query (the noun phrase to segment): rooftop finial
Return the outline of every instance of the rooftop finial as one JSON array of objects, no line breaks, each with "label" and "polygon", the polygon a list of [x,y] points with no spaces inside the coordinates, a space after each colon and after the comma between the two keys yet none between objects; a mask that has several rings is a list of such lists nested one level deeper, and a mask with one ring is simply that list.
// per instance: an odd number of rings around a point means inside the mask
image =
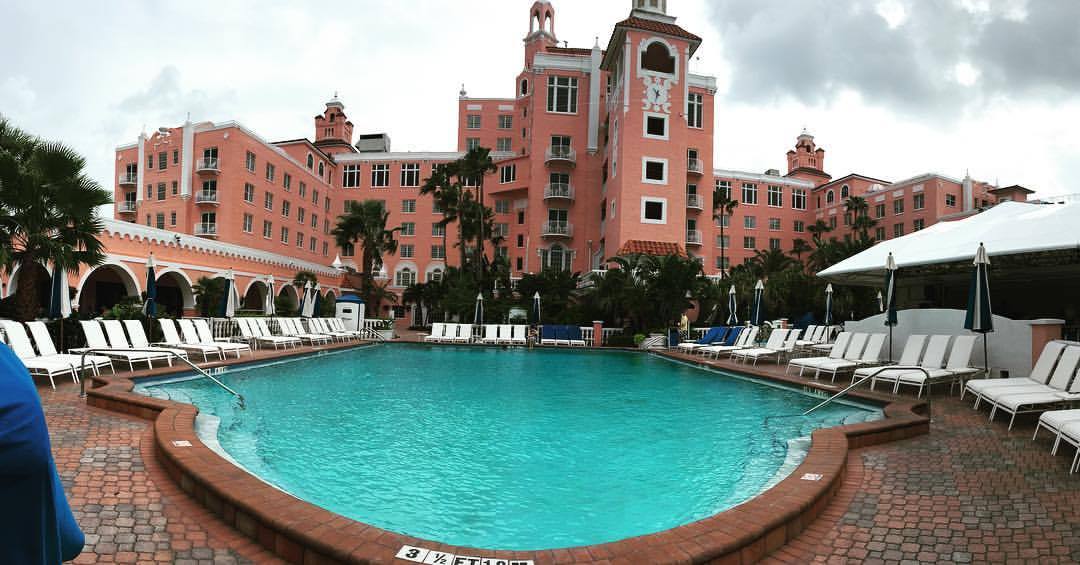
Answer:
[{"label": "rooftop finial", "polygon": [[462,83],[460,92],[459,93],[460,98],[466,98],[467,96],[467,91],[466,91],[464,83]]}]

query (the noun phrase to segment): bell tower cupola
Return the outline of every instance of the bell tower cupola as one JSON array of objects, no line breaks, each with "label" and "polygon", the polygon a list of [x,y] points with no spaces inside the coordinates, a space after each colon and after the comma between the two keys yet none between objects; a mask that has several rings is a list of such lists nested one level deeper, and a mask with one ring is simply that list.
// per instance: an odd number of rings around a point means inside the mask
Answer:
[{"label": "bell tower cupola", "polygon": [[667,0],[632,0],[632,10],[631,15],[634,17],[659,21],[667,23],[673,23],[675,18],[668,15],[667,8]]},{"label": "bell tower cupola", "polygon": [[787,155],[788,163],[788,173],[790,174],[800,169],[807,170],[824,172],[824,167],[825,149],[816,146],[813,136],[805,127],[797,138],[796,144],[793,150],[788,151]]},{"label": "bell tower cupola", "polygon": [[344,112],[344,105],[335,92],[333,97],[325,103],[325,109],[322,114],[315,116],[315,139],[316,143],[329,140],[343,141],[346,145],[350,145],[353,134],[353,125]]},{"label": "bell tower cupola", "polygon": [[555,9],[548,0],[536,0],[530,9],[528,34],[523,41],[526,45],[525,54],[526,58],[525,67],[530,69],[535,53],[544,51],[549,47],[557,46],[558,42],[555,32]]}]

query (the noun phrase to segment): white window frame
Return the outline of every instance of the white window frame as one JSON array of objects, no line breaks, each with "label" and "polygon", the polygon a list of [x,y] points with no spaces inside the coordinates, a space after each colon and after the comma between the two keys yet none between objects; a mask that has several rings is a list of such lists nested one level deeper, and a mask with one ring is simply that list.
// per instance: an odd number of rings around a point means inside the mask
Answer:
[{"label": "white window frame", "polygon": [[688,127],[696,129],[704,129],[703,125],[704,95],[699,93],[689,93],[687,105],[687,119]]},{"label": "white window frame", "polygon": [[[779,185],[767,185],[767,203],[768,207],[779,208],[783,208],[783,187]],[[777,197],[778,204],[773,204],[773,196],[776,195]]]},{"label": "white window frame", "polygon": [[792,188],[792,208],[796,210],[806,210],[807,204],[807,193],[806,189]]},{"label": "white window frame", "polygon": [[390,186],[390,167],[388,163],[377,163],[372,165],[371,170],[371,188],[386,188]]},{"label": "white window frame", "polygon": [[500,184],[508,184],[516,181],[516,164],[511,164],[500,167]]},{"label": "white window frame", "polygon": [[477,114],[467,114],[466,123],[466,130],[477,130],[481,129],[482,119],[481,115]]},{"label": "white window frame", "polygon": [[[667,198],[659,197],[642,196],[641,199],[640,220],[643,224],[666,225],[668,216],[668,202]],[[660,203],[662,206],[662,217],[658,220],[646,218],[645,212],[647,203]]]},{"label": "white window frame", "polygon": [[[642,183],[656,185],[667,185],[669,177],[669,160],[665,158],[653,157],[642,157],[641,176]],[[654,163],[661,163],[663,166],[663,180],[655,180],[647,178],[647,164],[651,162]]]},{"label": "white window frame", "polygon": [[401,163],[400,184],[401,187],[416,187],[420,186],[420,170],[421,168],[419,163]]},{"label": "white window frame", "polygon": [[[666,114],[654,112],[643,112],[643,137],[647,139],[664,140],[670,140],[670,119]],[[649,122],[649,118],[658,118],[663,120],[664,126],[664,131],[662,135],[658,135],[650,134],[648,126]]]},{"label": "white window frame", "polygon": [[361,165],[357,164],[347,164],[343,166],[342,173],[342,188],[357,188],[361,186]]},{"label": "white window frame", "polygon": [[[578,77],[554,75],[548,75],[546,108],[548,113],[568,115],[574,115],[578,113],[578,96],[579,90]],[[563,89],[568,90],[567,103],[567,109],[564,111],[559,110],[556,102],[557,98],[556,90]],[[558,80],[566,80],[567,84],[562,86],[558,84]]]}]

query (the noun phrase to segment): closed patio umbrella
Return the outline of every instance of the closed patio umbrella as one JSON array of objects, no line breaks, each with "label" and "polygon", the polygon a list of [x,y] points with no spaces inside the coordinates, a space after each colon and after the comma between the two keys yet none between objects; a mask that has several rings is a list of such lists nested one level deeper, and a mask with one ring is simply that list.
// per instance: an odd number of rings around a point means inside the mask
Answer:
[{"label": "closed patio umbrella", "polygon": [[889,359],[893,360],[892,341],[892,329],[897,325],[898,321],[896,306],[896,282],[895,278],[897,267],[895,260],[891,252],[887,255],[886,266],[886,272],[884,285],[885,293],[885,318],[884,323],[889,329]]},{"label": "closed patio umbrella", "polygon": [[234,283],[235,277],[231,269],[226,272],[225,277],[226,282],[225,287],[225,292],[218,310],[218,315],[225,318],[234,318],[238,304],[238,300]]},{"label": "closed patio umbrella", "polygon": [[882,292],[879,290],[877,293],[877,299],[879,310],[879,312],[884,312],[884,302]]},{"label": "closed patio umbrella", "polygon": [[143,314],[152,319],[156,316],[156,300],[157,294],[156,287],[155,264],[153,253],[149,253],[146,264],[147,269],[146,288],[146,299],[143,306]]},{"label": "closed patio umbrella", "polygon": [[64,326],[63,320],[70,316],[72,311],[70,296],[68,289],[66,270],[54,263],[54,270],[51,282],[51,287],[49,311],[49,319],[60,319],[59,330],[59,340],[58,349],[63,351],[64,336],[63,338]]},{"label": "closed patio umbrella", "polygon": [[760,278],[754,287],[753,304],[751,319],[751,325],[762,325],[764,315],[763,306],[763,302],[764,284]]},{"label": "closed patio umbrella", "polygon": [[731,285],[728,294],[728,310],[729,314],[726,323],[730,326],[738,323],[737,312],[736,290],[734,285]]},{"label": "closed patio umbrella", "polygon": [[314,303],[312,296],[312,286],[309,280],[304,286],[300,312],[301,317],[309,318],[312,317]]},{"label": "closed patio umbrella", "polygon": [[533,300],[533,314],[534,324],[541,324],[541,297],[538,291],[534,293]]},{"label": "closed patio umbrella", "polygon": [[484,314],[483,305],[483,298],[482,293],[478,293],[476,300],[474,315],[474,324],[483,324],[483,318]]},{"label": "closed patio umbrella", "polygon": [[321,313],[321,304],[322,300],[320,295],[321,287],[317,282],[312,289],[312,305],[313,303],[312,311],[313,309],[312,317],[319,317]]},{"label": "closed patio umbrella", "polygon": [[266,282],[267,288],[267,293],[264,300],[264,313],[266,316],[273,317],[276,309],[274,300],[275,296],[274,289],[274,277],[268,274]]},{"label": "closed patio umbrella", "polygon": [[824,325],[828,326],[832,324],[832,308],[833,288],[831,283],[829,283],[826,288],[826,299],[825,306]]},{"label": "closed patio umbrella", "polygon": [[973,262],[975,268],[972,275],[969,291],[967,310],[964,327],[972,332],[983,334],[984,352],[984,371],[989,372],[987,334],[994,331],[988,276],[990,262],[984,245],[980,243]]}]

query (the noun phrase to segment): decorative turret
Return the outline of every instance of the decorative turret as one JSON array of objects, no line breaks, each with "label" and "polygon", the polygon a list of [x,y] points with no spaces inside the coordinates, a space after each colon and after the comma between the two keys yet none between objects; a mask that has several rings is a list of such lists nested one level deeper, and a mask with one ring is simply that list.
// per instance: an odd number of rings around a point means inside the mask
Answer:
[{"label": "decorative turret", "polygon": [[632,9],[631,16],[636,17],[660,21],[669,23],[673,23],[676,19],[667,14],[667,0],[632,0]]},{"label": "decorative turret", "polygon": [[528,34],[523,41],[526,45],[525,54],[525,69],[531,68],[533,59],[536,53],[559,44],[555,34],[555,9],[548,0],[537,0],[530,9]]},{"label": "decorative turret", "polygon": [[326,102],[324,113],[315,117],[315,144],[339,141],[343,143],[350,146],[353,133],[353,124],[348,120],[344,110],[344,106],[335,91],[333,98]]},{"label": "decorative turret", "polygon": [[813,136],[805,127],[799,135],[794,149],[787,152],[788,166],[788,174],[790,175],[800,169],[814,171],[824,172],[824,166],[825,150],[816,146]]}]

